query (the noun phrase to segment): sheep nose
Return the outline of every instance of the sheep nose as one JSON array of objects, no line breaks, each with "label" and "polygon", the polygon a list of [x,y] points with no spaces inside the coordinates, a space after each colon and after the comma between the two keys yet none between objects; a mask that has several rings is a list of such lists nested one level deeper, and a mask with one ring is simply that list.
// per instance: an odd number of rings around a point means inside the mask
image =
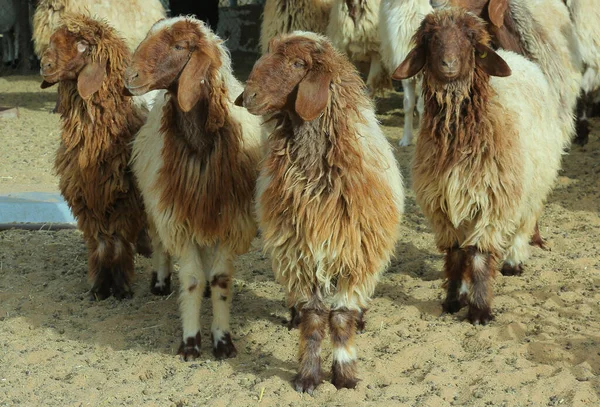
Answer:
[{"label": "sheep nose", "polygon": [[42,59],[40,63],[42,72],[46,71],[51,70],[51,69],[53,65],[50,61]]},{"label": "sheep nose", "polygon": [[249,104],[254,100],[256,96],[256,92],[251,92],[253,93],[244,93],[244,105],[248,105]]},{"label": "sheep nose", "polygon": [[455,58],[446,58],[442,60],[442,65],[447,68],[452,69],[456,65],[457,59]]}]

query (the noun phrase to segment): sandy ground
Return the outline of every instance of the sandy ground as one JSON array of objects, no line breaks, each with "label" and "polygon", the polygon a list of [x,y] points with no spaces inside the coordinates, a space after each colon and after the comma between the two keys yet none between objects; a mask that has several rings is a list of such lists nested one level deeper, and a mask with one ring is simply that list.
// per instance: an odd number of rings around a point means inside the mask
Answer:
[{"label": "sandy ground", "polygon": [[[600,121],[595,121],[590,143],[584,150],[576,146],[564,159],[564,168],[540,224],[552,251],[535,250],[523,277],[496,277],[495,321],[487,327],[474,327],[465,321],[465,310],[454,316],[441,315],[442,256],[435,250],[431,234],[410,188],[407,192],[407,211],[395,261],[382,278],[368,314],[367,331],[358,337],[361,382],[356,390],[337,390],[326,381],[312,396],[297,394],[289,384],[295,372],[298,331],[289,331],[281,323],[287,316],[282,288],[273,281],[270,265],[256,240],[250,252],[237,260],[232,315],[233,336],[240,355],[235,359],[215,362],[209,349],[210,303],[205,299],[202,319],[204,340],[201,359],[184,364],[175,355],[181,337],[176,294],[163,299],[149,294],[150,260],[137,258],[135,296],[132,300],[91,303],[87,300],[86,251],[79,231],[43,232],[0,232],[0,406],[202,406],[336,406],[359,405],[396,406],[591,406],[600,404],[600,217]],[[58,138],[58,118],[48,113],[54,102],[54,90],[39,92],[38,77],[0,78],[0,105],[20,105],[20,119],[0,121],[0,193],[19,190],[57,190],[51,165]],[[380,120],[394,145],[401,134],[401,94],[393,93],[379,102]],[[409,164],[414,148],[397,149],[397,159],[410,186]],[[324,348],[324,366],[329,370],[332,349],[327,342]]]}]

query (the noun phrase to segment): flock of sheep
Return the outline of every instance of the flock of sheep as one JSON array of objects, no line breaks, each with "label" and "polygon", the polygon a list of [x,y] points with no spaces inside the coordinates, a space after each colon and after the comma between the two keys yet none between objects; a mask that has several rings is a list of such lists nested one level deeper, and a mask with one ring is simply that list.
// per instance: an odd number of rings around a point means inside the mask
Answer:
[{"label": "flock of sheep", "polygon": [[[394,79],[402,81],[405,92],[406,125],[401,145],[411,144],[413,109],[420,103],[420,125],[413,166],[413,186],[419,204],[434,231],[438,248],[445,253],[446,298],[442,308],[452,314],[467,305],[469,322],[483,325],[492,320],[492,279],[498,268],[505,275],[520,275],[532,244],[545,246],[536,224],[561,165],[561,157],[575,135],[575,111],[581,89],[593,95],[600,83],[600,39],[600,13],[590,0],[342,0],[266,0],[261,39],[262,54],[244,86],[234,76],[226,44],[203,22],[191,17],[165,18],[159,0],[114,2],[99,19],[66,9],[37,9],[34,29],[36,48],[41,57],[42,88],[58,84],[58,110],[62,119],[62,140],[54,161],[62,193],[78,221],[89,250],[88,262],[92,299],[131,297],[135,252],[153,256],[152,293],[165,296],[171,292],[172,256],[179,261],[180,306],[183,332],[178,355],[193,361],[201,353],[200,312],[203,294],[211,296],[213,310],[211,345],[217,359],[236,356],[229,325],[234,258],[247,251],[259,228],[277,280],[285,287],[292,320],[300,329],[299,369],[293,384],[298,391],[311,393],[322,380],[320,345],[328,329],[333,346],[332,383],[338,388],[354,388],[357,383],[357,352],[353,341],[379,277],[393,256],[404,208],[404,184],[390,145],[380,129],[371,97]],[[366,86],[353,63],[368,63]]]}]

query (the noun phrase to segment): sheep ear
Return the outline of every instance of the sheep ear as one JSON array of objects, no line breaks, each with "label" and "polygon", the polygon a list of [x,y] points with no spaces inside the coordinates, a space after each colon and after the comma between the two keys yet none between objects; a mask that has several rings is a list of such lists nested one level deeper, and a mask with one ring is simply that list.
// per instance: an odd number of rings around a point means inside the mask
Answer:
[{"label": "sheep ear", "polygon": [[51,87],[57,83],[50,83],[44,80],[43,81],[40,86],[41,89],[45,89]]},{"label": "sheep ear", "polygon": [[243,91],[235,100],[234,104],[237,106],[242,107],[243,107],[243,103],[244,93]]},{"label": "sheep ear", "polygon": [[326,108],[329,98],[329,88],[332,78],[332,74],[327,72],[311,70],[299,84],[295,105],[295,112],[305,121],[311,121],[319,117]]},{"label": "sheep ear", "polygon": [[503,77],[511,76],[511,70],[507,63],[494,51],[490,48],[482,44],[478,44],[475,46],[476,52],[476,63],[483,71],[492,76]]},{"label": "sheep ear", "polygon": [[490,19],[491,23],[495,26],[499,28],[503,26],[504,22],[504,16],[506,11],[508,7],[508,0],[490,0],[488,7],[488,12]]},{"label": "sheep ear", "polygon": [[101,60],[99,61],[91,62],[86,65],[78,75],[77,84],[78,93],[82,98],[86,99],[99,90],[106,76],[106,63]]},{"label": "sheep ear", "polygon": [[195,50],[190,59],[184,68],[180,76],[178,85],[177,98],[180,109],[185,112],[189,112],[198,102],[202,94],[202,88],[210,66],[211,60],[205,53]]},{"label": "sheep ear", "polygon": [[418,46],[411,51],[407,56],[405,60],[399,65],[392,75],[393,80],[402,80],[410,78],[414,76],[420,72],[423,68],[425,64],[426,60],[426,48],[423,46]]}]

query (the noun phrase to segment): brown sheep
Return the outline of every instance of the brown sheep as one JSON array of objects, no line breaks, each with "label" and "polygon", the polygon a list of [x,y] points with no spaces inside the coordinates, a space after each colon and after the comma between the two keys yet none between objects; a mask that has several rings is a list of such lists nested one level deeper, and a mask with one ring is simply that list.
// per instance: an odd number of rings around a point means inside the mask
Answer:
[{"label": "brown sheep", "polygon": [[357,383],[357,357],[354,339],[358,315],[366,306],[375,288],[379,276],[388,264],[398,238],[404,198],[402,178],[391,149],[378,124],[372,103],[367,96],[365,86],[352,64],[323,36],[314,33],[296,32],[273,39],[266,54],[255,64],[244,91],[237,100],[255,115],[273,114],[278,123],[267,144],[268,152],[257,183],[257,211],[266,251],[271,255],[276,279],[286,287],[289,305],[300,309],[300,369],[293,383],[297,391],[311,393],[322,380],[320,350],[328,325],[333,345],[333,384],[338,388],[354,388]]},{"label": "brown sheep", "polygon": [[422,72],[425,108],[413,163],[413,179],[416,198],[434,232],[438,248],[446,254],[447,296],[442,308],[452,314],[468,304],[468,320],[474,324],[486,324],[493,319],[491,307],[493,294],[492,283],[499,262],[503,261],[503,274],[519,274],[529,255],[529,236],[539,239],[536,222],[557,176],[563,152],[568,142],[560,128],[561,118],[556,115],[560,101],[553,96],[552,87],[537,64],[515,53],[502,50],[495,52],[489,47],[490,39],[483,20],[459,8],[445,8],[427,15],[414,37],[415,47],[394,73],[394,79],[404,80]]},{"label": "brown sheep", "polygon": [[114,30],[105,23],[83,15],[66,15],[61,26],[52,34],[49,45],[41,58],[42,89],[59,82],[59,110],[62,120],[61,142],[55,158],[55,169],[59,177],[60,190],[76,218],[88,247],[88,267],[92,299],[103,300],[112,294],[119,299],[131,297],[134,268],[134,243],[143,230],[145,219],[143,206],[128,165],[133,137],[143,123],[143,113],[134,106],[131,98],[122,95],[124,74],[130,55],[127,46]]},{"label": "brown sheep", "polygon": [[213,308],[212,341],[213,354],[218,358],[234,357],[237,353],[231,337],[229,321],[232,297],[233,261],[236,256],[246,252],[256,234],[257,226],[253,214],[253,200],[260,156],[261,120],[233,104],[233,97],[243,89],[232,73],[230,56],[222,41],[201,21],[186,16],[157,21],[137,49],[126,75],[126,87],[134,94],[141,95],[153,89],[167,89],[166,97],[157,103],[134,141],[132,166],[148,212],[157,269],[153,282],[153,292],[164,293],[170,288],[170,255],[178,256],[180,263],[180,303],[183,331],[183,338],[178,352],[185,361],[199,357],[201,344],[200,323],[201,302],[207,279],[211,285],[211,296]]}]

